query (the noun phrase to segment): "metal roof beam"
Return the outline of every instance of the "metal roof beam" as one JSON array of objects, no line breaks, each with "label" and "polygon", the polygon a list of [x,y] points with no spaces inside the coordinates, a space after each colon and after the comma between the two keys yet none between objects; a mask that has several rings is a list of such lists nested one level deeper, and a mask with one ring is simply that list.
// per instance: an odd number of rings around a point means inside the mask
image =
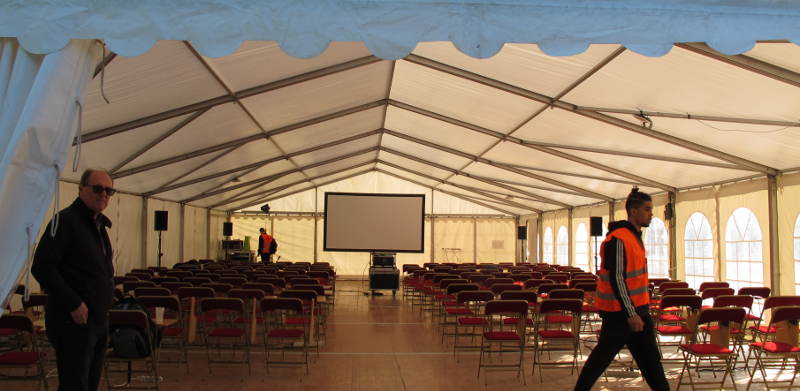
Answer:
[{"label": "metal roof beam", "polygon": [[341,160],[361,155],[367,153],[377,151],[379,147],[371,147],[346,154],[322,161],[284,171],[283,172],[237,184],[235,185],[220,189],[205,192],[195,196],[179,201],[181,203],[189,203],[201,199],[252,185],[255,185],[274,180],[286,175],[299,172],[303,170],[313,168],[324,165],[337,162]]},{"label": "metal roof beam", "polygon": [[520,216],[517,214],[512,212],[493,205],[487,204],[483,202],[476,200],[471,199],[464,195],[447,191],[446,190],[436,189],[430,187],[424,184],[408,178],[407,178],[378,168],[374,170],[382,173],[396,178],[402,180],[421,186],[429,188],[433,191],[437,191],[454,197],[460,199],[494,210],[513,216]]},{"label": "metal roof beam", "polygon": [[[113,52],[108,52],[98,65],[97,64],[93,73],[93,78],[97,77],[103,70],[105,68],[107,69],[108,65],[117,57],[117,54]],[[104,46],[104,43],[100,43],[103,44]]]},{"label": "metal roof beam", "polygon": [[[570,184],[515,168],[509,165],[466,153],[434,143],[423,140],[398,132],[386,129],[385,133],[400,138],[459,156],[469,159],[473,161],[489,165],[507,171],[534,179],[577,192],[586,197],[604,200],[611,200],[611,197],[584,189]],[[547,199],[540,196],[541,199]]]},{"label": "metal roof beam", "polygon": [[[262,203],[266,203],[274,200],[290,196],[309,190],[329,184],[348,179],[373,171],[374,171],[374,168],[369,168],[352,174],[341,178],[339,178],[321,183],[318,185],[314,185],[310,186],[294,191],[274,197],[268,196],[268,198],[260,199],[256,202],[238,207],[238,209],[242,209]],[[336,173],[329,173],[314,179],[319,179],[326,176],[334,175]],[[374,161],[366,163],[369,164],[374,164]],[[232,211],[235,209],[231,209],[228,211]],[[347,169],[353,169],[353,167]]]},{"label": "metal roof beam", "polygon": [[[611,167],[586,159],[576,156],[551,148],[537,145],[532,142],[511,136],[466,122],[408,104],[392,100],[388,100],[390,105],[461,127],[494,137],[504,141],[512,142],[532,149],[595,168],[599,170],[607,172],[658,188],[669,191],[673,191],[675,187],[645,178]],[[576,191],[588,191],[578,187]]]},{"label": "metal roof beam", "polygon": [[297,84],[379,62],[384,60],[370,55],[294,76],[253,87],[229,94],[216,97],[159,113],[136,119],[87,133],[82,136],[82,143],[89,142],[130,130],[187,114],[203,109],[209,108],[265,93]]},{"label": "metal roof beam", "polygon": [[284,160],[288,158],[310,153],[320,150],[363,139],[381,133],[382,129],[377,129],[371,131],[365,132],[348,137],[312,147],[271,158],[255,162],[242,166],[230,169],[168,186],[164,186],[144,194],[148,196],[173,190],[182,187],[191,185],[234,173],[245,170],[255,170],[263,167],[269,164]]},{"label": "metal roof beam", "polygon": [[651,111],[634,109],[625,109],[601,107],[581,106],[577,106],[578,109],[605,113],[633,115],[644,115],[648,117],[656,117],[691,120],[730,123],[761,125],[791,127],[800,127],[800,122],[792,121],[774,120],[734,117],[713,116],[709,115],[682,113],[678,113]]},{"label": "metal roof beam", "polygon": [[303,183],[311,183],[311,181],[323,178],[350,170],[374,164],[376,160],[374,159],[370,161],[356,164],[327,173],[300,180],[273,188],[260,191],[249,195],[231,198],[225,200],[213,205],[209,206],[211,208],[215,208],[220,206],[234,203],[257,197],[269,196],[277,193],[281,191]]},{"label": "metal roof beam", "polygon": [[[760,172],[771,174],[777,173],[776,169],[680,138],[671,135],[667,132],[656,131],[645,127],[594,111],[582,110],[576,105],[516,86],[427,58],[412,54],[404,59],[418,65],[424,66],[468,80],[552,106],[627,130],[687,149]],[[674,191],[674,186],[670,188],[665,190]]]},{"label": "metal roof beam", "polygon": [[360,105],[307,120],[288,125],[268,131],[267,133],[260,133],[233,140],[186,153],[118,172],[111,176],[115,179],[175,163],[195,157],[243,145],[254,141],[266,139],[275,135],[289,132],[359,112],[384,105],[386,101],[382,99],[380,100]]},{"label": "metal roof beam", "polygon": [[[516,164],[510,164],[510,166],[521,169],[555,174],[578,178],[590,179],[623,184],[634,186],[646,186],[639,182],[619,179],[613,178],[607,178],[589,175],[586,175],[569,172],[527,166]],[[515,184],[509,181],[504,181],[508,183]]]}]

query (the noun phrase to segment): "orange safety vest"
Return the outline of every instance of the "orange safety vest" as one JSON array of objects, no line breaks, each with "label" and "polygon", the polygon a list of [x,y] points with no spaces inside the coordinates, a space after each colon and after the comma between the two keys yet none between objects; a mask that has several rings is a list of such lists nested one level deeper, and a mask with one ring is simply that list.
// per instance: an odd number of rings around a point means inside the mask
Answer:
[{"label": "orange safety vest", "polygon": [[265,254],[270,253],[271,243],[273,239],[270,235],[269,235],[265,233],[260,235],[262,239],[263,243],[263,247],[261,251],[262,254]]},{"label": "orange safety vest", "polygon": [[615,260],[606,260],[604,249],[607,243],[614,238],[619,239],[623,244],[626,260],[626,269],[623,276],[633,307],[649,305],[650,301],[648,286],[647,260],[644,247],[638,238],[627,228],[623,227],[610,232],[601,245],[600,253],[602,258],[595,299],[595,305],[599,310],[607,312],[616,312],[624,310],[614,294],[606,262],[611,262]]}]

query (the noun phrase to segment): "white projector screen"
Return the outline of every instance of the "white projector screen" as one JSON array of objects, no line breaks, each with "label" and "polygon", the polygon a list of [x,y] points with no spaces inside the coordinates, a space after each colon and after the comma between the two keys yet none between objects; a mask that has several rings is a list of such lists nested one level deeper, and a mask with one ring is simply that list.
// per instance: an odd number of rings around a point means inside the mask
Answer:
[{"label": "white projector screen", "polygon": [[425,194],[382,194],[325,192],[324,251],[377,252],[411,252],[420,253],[424,252],[424,216]]}]

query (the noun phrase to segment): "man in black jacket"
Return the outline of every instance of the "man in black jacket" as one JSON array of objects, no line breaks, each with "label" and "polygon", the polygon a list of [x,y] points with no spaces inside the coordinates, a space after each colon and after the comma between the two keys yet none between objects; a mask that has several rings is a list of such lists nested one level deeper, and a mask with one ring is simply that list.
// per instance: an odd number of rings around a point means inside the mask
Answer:
[{"label": "man in black jacket", "polygon": [[113,289],[113,254],[106,228],[111,227],[111,221],[101,213],[108,205],[110,198],[115,192],[111,178],[107,172],[99,170],[88,170],[83,173],[79,187],[79,197],[68,207],[59,212],[55,235],[51,235],[51,226],[54,222],[49,223],[37,247],[31,271],[48,295],[45,318],[47,336],[56,353],[60,391],[96,391],[99,384],[108,337],[108,312],[112,301]]}]

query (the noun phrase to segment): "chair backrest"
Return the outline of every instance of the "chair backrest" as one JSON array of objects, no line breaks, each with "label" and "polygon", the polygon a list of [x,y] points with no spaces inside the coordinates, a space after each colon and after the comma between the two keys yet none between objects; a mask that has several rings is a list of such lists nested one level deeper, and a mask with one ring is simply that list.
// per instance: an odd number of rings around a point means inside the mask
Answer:
[{"label": "chair backrest", "polygon": [[315,292],[317,296],[325,296],[325,288],[321,285],[317,283],[313,283],[315,284],[298,284],[293,286],[292,289],[297,290],[310,290]]},{"label": "chair backrest", "polygon": [[649,283],[654,286],[657,287],[658,287],[665,282],[669,282],[671,280],[668,278],[649,278]]},{"label": "chair backrest", "polygon": [[230,289],[233,289],[233,285],[224,283],[205,283],[200,285],[202,286],[200,287],[207,287],[213,289],[216,294],[219,295],[227,293]]},{"label": "chair backrest", "polygon": [[720,307],[718,308],[711,308],[703,309],[700,313],[697,323],[701,324],[713,322],[724,322],[743,323],[746,312],[742,307]]},{"label": "chair backrest", "polygon": [[530,303],[536,303],[538,299],[537,292],[532,290],[520,290],[514,291],[508,290],[510,291],[505,291],[500,294],[500,300],[524,300]]},{"label": "chair backrest", "polygon": [[723,295],[714,297],[713,307],[740,307],[750,309],[752,306],[754,300],[753,296],[747,295]]},{"label": "chair backrest", "polygon": [[46,305],[48,300],[48,294],[30,294],[28,300],[24,300],[24,297],[22,302],[23,308],[37,307],[41,307]]},{"label": "chair backrest", "polygon": [[265,295],[263,291],[259,289],[251,289],[233,288],[226,293],[229,298],[238,298],[243,300],[260,299],[264,297]]},{"label": "chair backrest", "polygon": [[550,275],[545,276],[545,278],[549,279],[555,282],[555,283],[564,284],[569,280],[569,276],[567,275],[554,275],[550,274]]},{"label": "chair backrest", "polygon": [[242,289],[258,289],[264,292],[264,296],[271,296],[275,294],[275,289],[273,285],[268,283],[254,282],[249,282],[242,285]]},{"label": "chair backrest", "polygon": [[207,277],[201,277],[194,276],[190,277],[185,277],[182,282],[186,282],[190,283],[195,286],[200,286],[203,284],[212,282],[211,278]]},{"label": "chair backrest", "polygon": [[439,287],[442,289],[446,290],[449,285],[454,284],[464,284],[469,282],[470,281],[466,279],[456,278],[447,278],[449,279],[444,279],[440,281],[439,282]]},{"label": "chair backrest", "polygon": [[489,288],[495,295],[499,295],[503,292],[508,291],[519,291],[524,288],[520,285],[509,283],[497,283],[499,284],[494,284]]},{"label": "chair backrest", "polygon": [[[595,282],[578,282],[571,286],[575,289],[579,289],[585,292],[596,292],[597,288],[597,283]],[[575,281],[582,281],[580,280],[572,280]]]},{"label": "chair backrest", "polygon": [[214,297],[215,293],[213,289],[206,287],[180,287],[177,291],[178,297],[182,299],[194,297],[195,298],[207,298]]},{"label": "chair backrest", "polygon": [[265,298],[260,301],[260,305],[261,311],[267,312],[270,311],[289,311],[299,313],[303,313],[303,304],[301,299],[295,298],[286,297],[284,298]]},{"label": "chair backrest", "polygon": [[438,273],[433,276],[432,281],[434,284],[438,284],[441,281],[445,279],[449,279],[458,278],[458,276],[456,275],[452,275],[448,273]]},{"label": "chair backrest", "polygon": [[662,296],[687,295],[695,295],[696,293],[695,289],[689,288],[672,288],[668,289],[662,290]]},{"label": "chair backrest", "polygon": [[491,276],[484,274],[476,274],[478,275],[473,275],[468,278],[469,281],[473,283],[481,284],[485,284],[486,280],[487,280],[492,277]]},{"label": "chair backrest", "polygon": [[480,289],[479,284],[467,283],[457,283],[448,285],[446,290],[446,294],[453,295],[459,292],[466,291],[476,291]]},{"label": "chair backrest", "polygon": [[683,288],[689,288],[689,284],[687,282],[677,281],[667,281],[669,282],[664,282],[659,285],[659,291],[663,292],[663,291],[668,289]]},{"label": "chair backrest", "polygon": [[728,282],[720,281],[707,281],[701,283],[699,289],[697,289],[701,292],[702,292],[707,289],[712,288],[726,288],[730,287]]},{"label": "chair backrest", "polygon": [[257,282],[264,283],[268,283],[274,286],[274,287],[285,288],[286,286],[286,281],[284,278],[276,277],[268,277],[266,278],[261,278],[257,279]]},{"label": "chair backrest", "polygon": [[530,274],[526,273],[524,274],[520,273],[518,274],[511,274],[509,277],[516,282],[524,282],[531,278]]},{"label": "chair backrest", "polygon": [[584,291],[577,289],[554,289],[549,292],[549,299],[584,299]]},{"label": "chair backrest", "polygon": [[134,327],[145,333],[149,336],[149,318],[147,314],[140,310],[110,310],[108,319],[109,321],[109,328],[113,329],[121,327]]},{"label": "chair backrest", "polygon": [[299,284],[316,284],[319,282],[316,279],[304,276],[292,276],[294,277],[289,277],[288,276],[287,281],[290,286],[293,286]]},{"label": "chair backrest", "polygon": [[714,298],[719,296],[728,295],[734,295],[735,292],[734,289],[725,287],[711,287],[704,290],[701,289],[701,296],[704,300],[710,298]]},{"label": "chair backrest", "polygon": [[29,333],[33,333],[33,321],[28,317],[24,315],[9,314],[0,317],[0,329],[7,329],[26,332]]},{"label": "chair backrest", "polygon": [[127,293],[128,292],[132,291],[137,288],[144,287],[156,287],[155,283],[151,281],[135,281],[131,282],[124,282],[123,285],[123,291]]},{"label": "chair backrest", "polygon": [[548,293],[555,289],[568,289],[568,286],[565,284],[556,283],[552,283],[550,284],[544,284],[540,285],[537,287],[537,291],[541,294],[546,293]]},{"label": "chair backrest", "polygon": [[581,314],[583,303],[581,299],[566,298],[562,299],[555,299],[549,298],[544,300],[540,303],[539,312],[544,313],[560,311],[570,312],[576,314]]},{"label": "chair backrest", "polygon": [[160,285],[165,282],[179,282],[179,279],[174,277],[154,277],[150,280],[158,285]]},{"label": "chair backrest", "polygon": [[551,280],[547,279],[529,279],[524,282],[524,288],[527,289],[535,289],[544,284],[551,284],[555,283]]},{"label": "chair backrest", "polygon": [[659,304],[659,308],[663,310],[668,308],[675,307],[687,307],[693,310],[699,310],[702,305],[702,297],[695,295],[673,295],[669,296],[664,296]]},{"label": "chair backrest", "polygon": [[773,324],[784,321],[789,321],[795,324],[800,320],[800,306],[781,306],[777,307],[774,307],[772,314],[771,321]]},{"label": "chair backrest", "polygon": [[169,289],[172,294],[176,294],[180,288],[185,287],[191,287],[193,286],[189,283],[185,282],[177,282],[168,281],[161,283],[160,286],[161,287]]},{"label": "chair backrest", "polygon": [[776,307],[785,306],[800,306],[800,296],[772,296],[766,298],[764,304],[764,310]]},{"label": "chair backrest", "polygon": [[281,297],[297,298],[303,300],[304,302],[318,299],[317,298],[317,294],[315,291],[309,290],[292,289],[288,289],[281,292],[278,296]]},{"label": "chair backrest", "polygon": [[169,296],[173,293],[169,289],[161,287],[142,287],[134,289],[134,296],[138,297],[141,296]]},{"label": "chair backrest", "polygon": [[461,291],[456,294],[456,301],[461,304],[469,302],[486,302],[490,301],[494,299],[494,295],[492,292],[484,290],[472,290],[468,291]]},{"label": "chair backrest", "polygon": [[484,284],[487,288],[491,288],[493,285],[498,284],[513,284],[513,279],[509,278],[489,278],[485,280]]},{"label": "chair backrest", "polygon": [[235,312],[244,313],[245,311],[244,301],[240,298],[220,297],[215,297],[211,298],[200,298],[199,305],[200,312],[204,312],[220,310],[235,311]]},{"label": "chair backrest", "polygon": [[527,314],[529,306],[527,301],[521,300],[493,300],[488,302],[487,301],[484,311],[485,315],[517,315],[524,318]]},{"label": "chair backrest", "polygon": [[764,298],[768,298],[771,293],[771,289],[768,287],[741,287],[738,292],[739,295],[750,295],[756,297]]},{"label": "chair backrest", "polygon": [[[114,286],[123,284],[125,282],[131,282],[138,281],[140,280],[136,277],[132,276],[114,276],[113,279]],[[23,290],[23,292],[21,293],[16,293],[19,294],[24,294],[24,286],[22,285],[21,285],[17,287],[18,291],[21,286]]]},{"label": "chair backrest", "polygon": [[126,274],[126,276],[132,276],[137,278],[140,280],[148,280],[152,279],[153,275],[149,273],[141,273],[131,272]]},{"label": "chair backrest", "polygon": [[180,300],[173,296],[138,296],[137,299],[144,307],[149,309],[151,308],[162,307],[179,313],[181,310]]}]

